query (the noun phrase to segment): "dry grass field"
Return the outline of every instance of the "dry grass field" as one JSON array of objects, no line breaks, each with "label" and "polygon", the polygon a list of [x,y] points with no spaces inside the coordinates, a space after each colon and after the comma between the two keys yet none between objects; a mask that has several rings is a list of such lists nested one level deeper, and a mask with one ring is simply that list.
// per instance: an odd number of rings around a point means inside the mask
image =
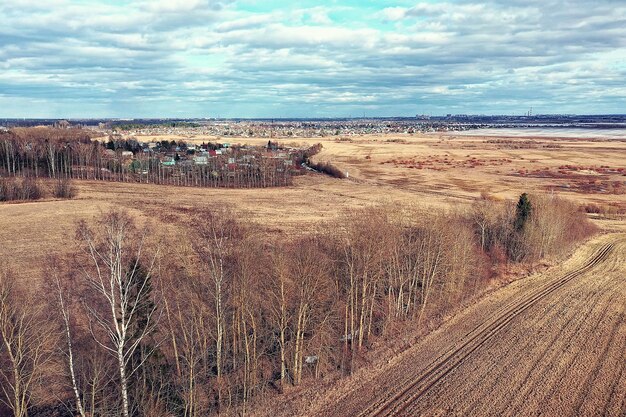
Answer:
[{"label": "dry grass field", "polygon": [[[352,182],[360,185],[357,189],[371,188],[391,197],[402,199],[405,192],[431,196],[433,201],[439,202],[447,198],[461,201],[477,197],[484,191],[499,197],[510,198],[516,197],[521,189],[532,191],[555,190],[564,194],[585,194],[581,201],[616,202],[624,203],[624,199],[615,199],[613,195],[626,193],[626,188],[621,190],[602,186],[614,182],[624,182],[626,171],[626,141],[610,140],[559,138],[505,138],[455,135],[451,134],[389,135],[349,137],[338,136],[306,139],[279,139],[281,143],[323,144],[324,149],[315,159],[330,161],[349,173]],[[228,141],[232,143],[245,143],[264,144],[267,139],[199,137],[167,137],[200,143],[204,141]],[[144,140],[157,138],[144,136]]]},{"label": "dry grass field", "polygon": [[[222,204],[226,204],[245,218],[258,222],[266,230],[277,233],[289,233],[295,230],[308,230],[321,221],[334,218],[342,211],[374,204],[419,204],[453,208],[467,204],[484,193],[500,198],[516,198],[520,193],[555,190],[562,196],[581,204],[594,203],[601,207],[626,210],[626,188],[603,188],[603,184],[624,183],[626,179],[626,142],[611,140],[541,139],[468,137],[432,134],[425,135],[342,137],[303,139],[280,139],[283,143],[323,144],[323,151],[315,157],[319,161],[330,161],[349,174],[349,179],[339,180],[315,173],[296,178],[294,186],[270,189],[228,189],[188,188],[142,184],[107,183],[89,181],[77,182],[79,193],[75,200],[50,200],[0,205],[0,255],[7,259],[26,277],[36,279],[40,274],[40,266],[46,255],[69,253],[74,250],[72,241],[76,222],[81,219],[90,219],[112,206],[126,208],[138,215],[152,219],[157,227],[170,233],[177,233],[176,225],[185,225],[190,211]],[[232,143],[264,144],[267,139],[227,138]],[[192,138],[166,137],[200,142],[221,139],[212,137]],[[139,137],[143,140],[164,138]]]},{"label": "dry grass field", "polygon": [[[323,144],[323,151],[314,159],[331,162],[350,175],[344,180],[313,173],[296,178],[292,187],[261,189],[229,189],[189,188],[131,183],[76,182],[78,197],[71,200],[50,199],[33,202],[0,204],[0,256],[25,280],[36,283],[42,276],[42,268],[48,255],[68,256],[76,251],[74,236],[78,220],[95,218],[114,206],[126,209],[135,216],[150,220],[159,232],[174,238],[190,226],[190,214],[202,209],[225,205],[241,217],[258,223],[266,232],[283,235],[313,231],[320,222],[334,219],[342,212],[369,205],[384,204],[401,205],[418,204],[454,210],[486,195],[496,199],[515,199],[523,192],[557,192],[566,199],[612,213],[626,210],[626,141],[553,138],[491,138],[436,134],[428,135],[342,137],[278,140],[285,143]],[[604,233],[579,249],[568,262],[494,292],[391,361],[333,385],[327,392],[300,390],[296,397],[282,396],[285,406],[272,407],[272,415],[292,415],[306,409],[309,415],[555,415],[622,415],[626,413],[624,356],[626,345],[624,266],[626,220],[622,215],[594,216]],[[268,139],[230,138],[221,141],[262,144]],[[219,138],[183,138],[200,142]]]}]

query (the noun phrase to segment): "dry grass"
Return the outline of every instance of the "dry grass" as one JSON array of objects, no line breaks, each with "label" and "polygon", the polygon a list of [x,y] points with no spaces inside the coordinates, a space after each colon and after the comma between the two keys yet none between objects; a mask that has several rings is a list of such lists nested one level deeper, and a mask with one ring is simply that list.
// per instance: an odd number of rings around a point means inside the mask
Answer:
[{"label": "dry grass", "polygon": [[[112,206],[124,207],[153,220],[157,226],[173,233],[188,221],[190,212],[224,203],[229,204],[245,218],[258,222],[268,231],[289,234],[296,230],[313,228],[319,221],[335,218],[340,210],[363,207],[382,202],[401,205],[418,203],[440,207],[454,207],[468,203],[487,191],[494,199],[515,198],[522,192],[544,191],[548,188],[558,189],[561,195],[578,203],[605,206],[626,205],[626,195],[600,193],[590,194],[573,187],[559,187],[560,182],[570,180],[570,175],[588,175],[589,170],[578,173],[570,167],[597,167],[603,181],[623,181],[625,142],[605,141],[558,140],[559,147],[545,147],[529,149],[503,149],[490,138],[470,137],[454,138],[438,135],[365,136],[339,141],[333,138],[291,139],[279,141],[287,143],[323,144],[323,151],[314,157],[314,161],[330,161],[342,171],[349,173],[349,179],[342,180],[314,174],[296,178],[294,186],[274,189],[251,189],[229,190],[83,181],[75,181],[78,197],[70,201],[44,200],[34,203],[0,204],[0,256],[8,257],[30,277],[38,277],[43,255],[49,253],[71,253],[71,244],[62,244],[73,239],[74,225],[78,220],[95,216]],[[568,169],[568,178],[515,176],[520,170],[557,172]],[[268,139],[230,138],[231,143],[265,144]],[[199,143],[214,138],[198,137],[191,140]],[[431,169],[414,169],[418,162]],[[385,163],[394,160],[414,163]]]}]

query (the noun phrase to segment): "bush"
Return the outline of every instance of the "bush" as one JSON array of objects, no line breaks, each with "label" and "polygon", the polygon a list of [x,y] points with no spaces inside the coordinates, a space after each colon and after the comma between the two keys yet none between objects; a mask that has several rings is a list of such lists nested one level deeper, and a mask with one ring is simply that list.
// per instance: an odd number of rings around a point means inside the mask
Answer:
[{"label": "bush", "polygon": [[317,154],[322,150],[323,146],[320,142],[306,149],[303,153],[303,159],[306,161],[311,157]]},{"label": "bush", "polygon": [[73,185],[70,179],[58,179],[53,189],[53,196],[57,198],[61,198],[70,199],[75,197],[77,193],[76,189]]},{"label": "bush", "polygon": [[21,184],[21,188],[20,200],[37,200],[43,198],[43,193],[38,181],[33,178],[27,177],[22,179]]},{"label": "bush", "polygon": [[11,201],[16,199],[17,192],[16,191],[16,183],[15,179],[5,178],[0,178],[0,201]]},{"label": "bush", "polygon": [[595,203],[589,203],[585,204],[580,207],[581,211],[585,213],[605,215],[621,215],[626,214],[626,209],[618,203],[614,202],[615,203],[604,204],[600,205]]},{"label": "bush", "polygon": [[11,178],[4,178],[0,179],[0,201],[38,200],[44,196],[41,188],[37,181],[33,178],[19,178],[13,177]]},{"label": "bush", "polygon": [[328,162],[322,162],[318,163],[311,163],[311,168],[323,173],[331,176],[335,178],[339,178],[341,179],[346,178],[345,173],[335,166]]},{"label": "bush", "polygon": [[588,220],[586,215],[580,211],[576,205],[555,195],[530,195],[534,210],[529,219],[528,230],[524,230],[524,238],[527,248],[526,258],[537,259],[547,256],[563,254],[574,244],[596,232],[596,227]]},{"label": "bush", "polygon": [[586,213],[595,214],[599,214],[603,212],[604,210],[597,204],[593,203],[589,203],[581,206],[581,210]]}]

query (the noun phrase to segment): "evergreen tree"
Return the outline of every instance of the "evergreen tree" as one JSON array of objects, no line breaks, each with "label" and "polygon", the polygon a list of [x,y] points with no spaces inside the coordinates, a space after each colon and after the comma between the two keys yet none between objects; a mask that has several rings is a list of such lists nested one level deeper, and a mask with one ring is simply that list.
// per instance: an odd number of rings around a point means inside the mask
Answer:
[{"label": "evergreen tree", "polygon": [[519,231],[523,229],[527,221],[530,217],[532,210],[532,206],[527,194],[523,193],[520,197],[516,207],[516,215],[514,224],[515,230]]},{"label": "evergreen tree", "polygon": [[180,402],[176,397],[174,390],[170,385],[171,377],[171,369],[164,356],[159,350],[158,343],[154,340],[155,326],[155,308],[151,278],[146,268],[135,259],[130,262],[128,271],[126,275],[128,291],[133,302],[127,305],[127,314],[134,309],[134,320],[131,326],[129,339],[130,343],[138,343],[138,347],[129,361],[127,371],[130,383],[130,399],[132,410],[132,415],[136,417],[146,417],[144,406],[148,401],[160,400],[164,403],[175,407]]}]

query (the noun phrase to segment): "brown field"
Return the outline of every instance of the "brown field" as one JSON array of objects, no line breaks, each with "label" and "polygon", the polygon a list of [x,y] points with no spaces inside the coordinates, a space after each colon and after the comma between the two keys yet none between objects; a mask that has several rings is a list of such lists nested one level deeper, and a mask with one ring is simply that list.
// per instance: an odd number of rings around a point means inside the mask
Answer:
[{"label": "brown field", "polygon": [[[487,194],[497,199],[513,199],[523,192],[554,192],[581,205],[591,205],[611,215],[594,215],[596,222],[606,233],[580,248],[568,262],[494,292],[447,322],[444,326],[387,363],[362,370],[354,376],[319,391],[319,386],[280,397],[285,406],[272,406],[272,415],[461,415],[596,415],[617,416],[626,414],[626,329],[625,242],[626,218],[618,213],[626,210],[626,142],[565,139],[486,138],[431,135],[342,137],[279,140],[286,143],[323,143],[324,150],[314,158],[318,161],[329,161],[350,174],[348,179],[341,180],[314,173],[296,178],[294,186],[270,189],[212,189],[86,181],[77,183],[78,197],[72,200],[46,200],[24,203],[0,204],[0,256],[27,281],[41,279],[46,255],[68,255],[75,252],[74,233],[77,220],[94,218],[112,206],[126,208],[135,216],[151,219],[159,231],[174,237],[188,226],[190,212],[224,203],[242,217],[259,223],[266,231],[287,236],[296,232],[313,230],[320,221],[335,219],[342,211],[375,204],[421,204],[454,209]],[[230,138],[220,140],[235,143],[264,143],[268,139]],[[192,138],[199,143],[217,138]]]},{"label": "brown field", "polygon": [[[349,173],[351,179],[363,189],[369,186],[394,198],[396,193],[410,192],[416,194],[424,193],[436,197],[436,201],[447,198],[464,200],[478,196],[482,190],[497,196],[507,198],[515,197],[522,188],[528,191],[544,191],[553,190],[566,194],[588,194],[582,201],[614,202],[613,196],[623,192],[599,187],[585,187],[590,182],[599,184],[626,181],[626,164],[623,159],[626,152],[626,142],[615,140],[589,140],[566,138],[515,138],[469,137],[440,134],[406,135],[310,138],[304,139],[278,139],[282,143],[323,143],[324,149],[316,159],[330,161]],[[200,143],[205,141],[264,144],[268,139],[197,137],[188,138],[171,137]],[[157,139],[153,137],[137,137],[141,140]]]},{"label": "brown field", "polygon": [[[274,189],[242,189],[234,190],[77,181],[79,192],[77,199],[69,201],[54,200],[0,205],[0,255],[10,257],[27,276],[39,276],[42,255],[70,251],[76,220],[92,218],[112,206],[129,208],[134,213],[147,216],[164,229],[177,224],[185,224],[187,212],[217,204],[227,204],[247,218],[259,222],[266,230],[278,233],[289,233],[297,229],[314,227],[319,221],[334,218],[340,211],[379,203],[432,205],[451,208],[466,204],[486,193],[496,198],[514,199],[522,192],[553,191],[580,204],[594,204],[603,209],[626,212],[626,195],[598,186],[585,189],[589,182],[626,183],[626,142],[616,140],[534,139],[530,148],[525,138],[506,139],[433,135],[338,137],[303,139],[280,139],[285,143],[322,143],[325,149],[315,157],[319,161],[330,161],[349,174],[349,179],[341,180],[314,174],[296,178],[294,186]],[[196,137],[188,140],[199,142],[211,140],[263,144],[267,139]],[[531,175],[535,171],[566,172],[559,175]]]}]

